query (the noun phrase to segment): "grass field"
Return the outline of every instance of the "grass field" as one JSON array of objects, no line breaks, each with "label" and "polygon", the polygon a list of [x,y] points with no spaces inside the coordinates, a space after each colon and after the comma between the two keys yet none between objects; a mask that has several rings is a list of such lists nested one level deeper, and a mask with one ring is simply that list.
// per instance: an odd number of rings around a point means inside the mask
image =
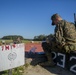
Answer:
[{"label": "grass field", "polygon": [[[12,43],[14,41],[12,40],[3,40],[7,43]],[[23,43],[31,42],[27,40],[22,40]],[[1,40],[0,40],[1,43],[3,41]]]},{"label": "grass field", "polygon": [[[4,40],[7,44],[13,43],[13,40]],[[32,42],[27,40],[22,40],[22,43],[27,43]],[[35,43],[39,43],[41,41],[34,41]],[[2,41],[2,40],[0,40],[0,44]]]}]

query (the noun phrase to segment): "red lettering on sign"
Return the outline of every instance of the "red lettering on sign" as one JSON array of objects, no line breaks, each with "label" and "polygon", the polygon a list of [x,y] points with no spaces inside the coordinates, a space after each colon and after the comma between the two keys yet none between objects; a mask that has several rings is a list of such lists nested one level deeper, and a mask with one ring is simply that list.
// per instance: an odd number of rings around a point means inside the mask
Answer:
[{"label": "red lettering on sign", "polygon": [[12,47],[15,48],[16,46],[17,45],[13,44]]},{"label": "red lettering on sign", "polygon": [[4,46],[2,46],[2,52],[4,50]]},{"label": "red lettering on sign", "polygon": [[5,50],[9,50],[9,45],[6,45],[5,48]]}]

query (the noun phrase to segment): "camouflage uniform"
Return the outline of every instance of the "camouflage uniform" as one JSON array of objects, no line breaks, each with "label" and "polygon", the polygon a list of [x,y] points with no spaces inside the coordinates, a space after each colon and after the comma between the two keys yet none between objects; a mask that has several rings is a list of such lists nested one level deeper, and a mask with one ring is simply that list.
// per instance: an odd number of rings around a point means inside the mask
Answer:
[{"label": "camouflage uniform", "polygon": [[59,22],[55,29],[55,43],[59,49],[63,49],[67,51],[65,52],[67,52],[71,51],[76,50],[76,32],[74,24],[68,22],[64,20],[63,20],[59,21]]},{"label": "camouflage uniform", "polygon": [[[47,41],[48,42],[43,42],[42,45],[42,47],[47,57],[48,61],[44,63],[41,63],[42,66],[46,66],[44,65],[48,66],[56,65],[55,64],[53,61],[51,53],[51,50],[59,52],[59,51],[62,52],[68,52],[76,50],[76,30],[74,24],[68,22],[64,20],[60,20],[57,24],[55,28],[55,34],[53,38],[52,39],[48,38]],[[52,16],[52,18],[56,18],[54,17],[59,15],[56,14]],[[53,25],[54,25],[53,21],[52,24]]]}]

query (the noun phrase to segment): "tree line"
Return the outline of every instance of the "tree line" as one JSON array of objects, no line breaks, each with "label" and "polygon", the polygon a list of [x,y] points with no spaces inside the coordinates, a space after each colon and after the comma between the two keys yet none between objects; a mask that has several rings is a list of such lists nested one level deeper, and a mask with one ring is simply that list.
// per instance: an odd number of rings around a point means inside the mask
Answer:
[{"label": "tree line", "polygon": [[33,40],[36,41],[37,40],[38,41],[42,41],[42,40],[47,38],[48,37],[53,38],[55,36],[52,34],[46,35],[42,34],[44,35],[35,36]]},{"label": "tree line", "polygon": [[47,35],[42,34],[44,35],[33,36],[35,37],[32,39],[24,38],[23,36],[19,35],[10,35],[4,36],[0,39],[9,40],[16,40],[18,37],[22,40],[28,40],[39,41],[43,41],[41,40],[48,38],[46,37],[51,37],[51,38],[55,35],[51,34]]},{"label": "tree line", "polygon": [[4,36],[0,39],[9,40],[14,40],[18,38],[19,37],[22,41],[24,39],[23,36],[17,35],[6,35],[8,36]]}]

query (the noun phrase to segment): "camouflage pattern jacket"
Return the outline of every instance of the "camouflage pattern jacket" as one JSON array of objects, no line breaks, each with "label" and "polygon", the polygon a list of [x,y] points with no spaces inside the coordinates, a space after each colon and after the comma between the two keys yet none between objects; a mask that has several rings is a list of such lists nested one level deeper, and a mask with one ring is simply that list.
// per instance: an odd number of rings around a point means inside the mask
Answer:
[{"label": "camouflage pattern jacket", "polygon": [[68,45],[74,45],[75,44],[76,46],[76,30],[74,24],[68,22],[64,20],[61,20],[55,28],[55,40],[58,45],[59,43],[59,46]]}]

